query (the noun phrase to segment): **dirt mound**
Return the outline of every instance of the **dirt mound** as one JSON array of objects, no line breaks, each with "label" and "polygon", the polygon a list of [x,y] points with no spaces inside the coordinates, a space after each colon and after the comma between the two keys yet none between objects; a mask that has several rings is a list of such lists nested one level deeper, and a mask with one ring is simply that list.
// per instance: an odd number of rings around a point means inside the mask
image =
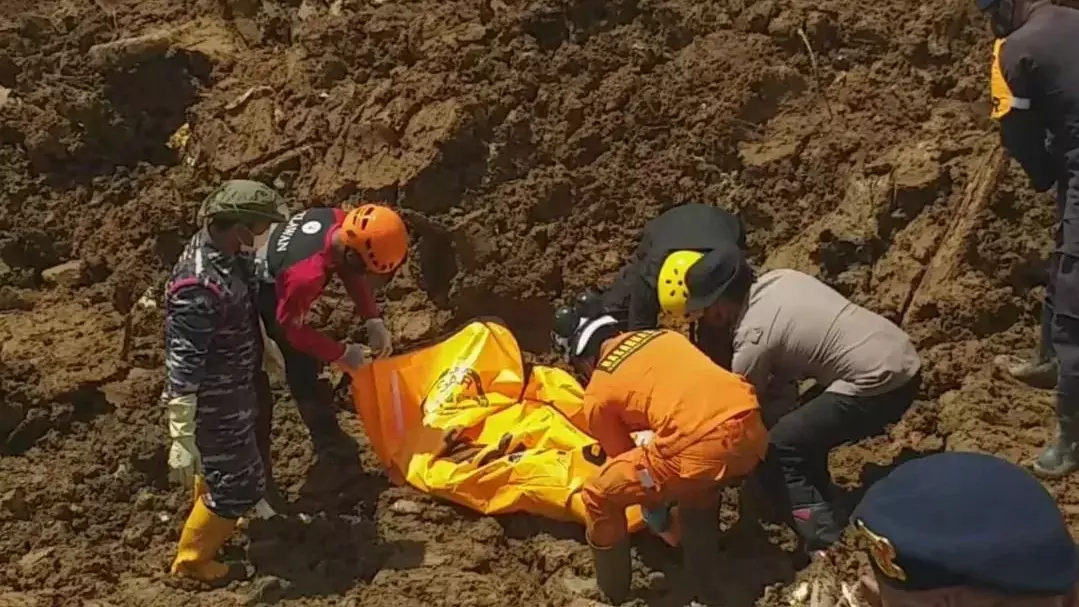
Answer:
[{"label": "dirt mound", "polygon": [[[250,177],[273,183],[299,208],[368,198],[401,204],[418,240],[417,253],[384,293],[389,324],[407,347],[478,315],[501,315],[532,354],[545,356],[551,311],[565,292],[612,279],[646,220],[678,202],[708,201],[742,212],[755,263],[800,268],[905,324],[926,359],[925,399],[891,434],[835,453],[834,473],[853,493],[911,454],[942,449],[986,450],[1025,461],[1048,436],[1050,398],[993,378],[985,365],[994,355],[1031,347],[1054,206],[1030,194],[1020,173],[1003,159],[986,116],[989,36],[967,1],[938,4],[779,0],[703,3],[686,0],[466,0],[308,0],[151,2],[6,0],[0,27],[0,443],[0,521],[0,603],[161,605],[290,602],[308,605],[584,605],[596,597],[579,531],[525,518],[487,519],[386,484],[369,449],[342,487],[320,487],[307,474],[313,459],[306,433],[292,407],[281,407],[274,452],[285,493],[319,516],[305,526],[253,526],[229,546],[256,566],[257,580],[206,594],[167,584],[163,577],[188,502],[165,481],[160,381],[160,286],[193,227],[197,202],[223,177]],[[726,538],[732,604],[781,604],[795,573],[778,529],[764,535],[735,526]],[[642,539],[635,583],[641,601],[678,604],[678,555]],[[331,296],[315,311],[319,321],[339,332],[352,330],[346,305]],[[1059,483],[1050,486],[1077,525],[1079,494]],[[838,549],[839,562],[854,567],[849,551]]]}]

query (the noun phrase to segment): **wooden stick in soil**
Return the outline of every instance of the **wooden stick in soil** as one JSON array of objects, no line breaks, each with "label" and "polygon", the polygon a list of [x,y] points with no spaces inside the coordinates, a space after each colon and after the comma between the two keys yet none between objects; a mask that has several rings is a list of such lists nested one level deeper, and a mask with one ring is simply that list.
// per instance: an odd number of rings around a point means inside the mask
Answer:
[{"label": "wooden stick in soil", "polygon": [[803,28],[799,27],[797,31],[808,53],[811,63],[814,81],[814,87],[817,94],[823,99],[830,119],[834,119],[834,117],[830,103],[821,83],[820,73],[815,53],[812,48],[811,44]]},{"label": "wooden stick in soil", "polygon": [[931,260],[914,287],[903,312],[902,322],[906,326],[923,303],[935,301],[939,290],[956,278],[963,261],[963,253],[971,239],[978,217],[995,193],[1001,172],[1005,165],[1005,158],[1001,145],[997,142],[976,166],[957,209],[951,215],[952,219],[932,256]]}]

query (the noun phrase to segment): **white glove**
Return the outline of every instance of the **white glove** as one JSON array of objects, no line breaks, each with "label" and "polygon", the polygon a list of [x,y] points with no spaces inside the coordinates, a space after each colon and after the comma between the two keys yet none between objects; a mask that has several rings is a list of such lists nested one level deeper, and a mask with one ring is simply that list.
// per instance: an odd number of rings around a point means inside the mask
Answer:
[{"label": "white glove", "polygon": [[189,394],[172,399],[168,404],[168,425],[171,441],[168,459],[170,480],[178,481],[187,489],[193,488],[195,483],[195,475],[201,473],[201,459],[195,440],[195,415],[197,400],[196,394]]},{"label": "white glove", "polygon": [[381,318],[373,318],[366,321],[365,326],[368,336],[369,345],[373,353],[377,357],[383,357],[388,356],[393,353],[392,335]]},{"label": "white glove", "polygon": [[343,355],[334,363],[347,372],[352,372],[366,363],[366,358],[363,350],[363,346],[359,344],[348,344]]}]

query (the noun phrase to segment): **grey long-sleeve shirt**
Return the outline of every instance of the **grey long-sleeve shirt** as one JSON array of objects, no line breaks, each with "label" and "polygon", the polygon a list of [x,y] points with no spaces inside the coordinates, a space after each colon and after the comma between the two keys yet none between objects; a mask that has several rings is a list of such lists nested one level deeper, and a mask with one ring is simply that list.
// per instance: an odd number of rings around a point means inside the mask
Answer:
[{"label": "grey long-sleeve shirt", "polygon": [[[920,370],[921,361],[907,334],[887,319],[853,303],[817,279],[795,270],[783,269],[766,273],[755,282],[735,331],[732,370],[746,377],[761,396],[779,394],[791,395],[790,391],[775,390],[779,385],[812,377],[830,392],[853,396],[869,396],[885,393],[906,383]],[[762,402],[763,407],[789,407],[794,403]]]}]

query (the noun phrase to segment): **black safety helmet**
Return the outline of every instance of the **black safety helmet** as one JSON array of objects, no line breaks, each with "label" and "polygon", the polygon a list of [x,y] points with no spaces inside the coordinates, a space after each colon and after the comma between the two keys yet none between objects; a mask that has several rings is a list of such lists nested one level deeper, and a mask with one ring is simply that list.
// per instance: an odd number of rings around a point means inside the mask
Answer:
[{"label": "black safety helmet", "polygon": [[620,332],[618,321],[610,315],[602,314],[598,316],[582,316],[579,321],[579,325],[567,342],[565,355],[568,363],[583,374],[590,374],[590,369],[583,368],[579,363],[592,360],[593,364],[600,355],[601,345],[606,341]]},{"label": "black safety helmet", "polygon": [[586,316],[592,317],[600,315],[603,311],[603,300],[602,295],[599,290],[593,287],[588,287],[575,298],[574,304],[579,314]]},{"label": "black safety helmet", "polygon": [[552,337],[557,347],[572,336],[577,327],[580,316],[574,306],[562,306],[555,311],[554,318],[554,324],[552,332]]},{"label": "black safety helmet", "polygon": [[571,299],[571,303],[555,310],[552,334],[555,349],[569,364],[573,356],[573,349],[570,344],[575,343],[574,337],[590,319],[594,319],[603,315],[603,302],[602,295],[598,289],[589,287]]}]

